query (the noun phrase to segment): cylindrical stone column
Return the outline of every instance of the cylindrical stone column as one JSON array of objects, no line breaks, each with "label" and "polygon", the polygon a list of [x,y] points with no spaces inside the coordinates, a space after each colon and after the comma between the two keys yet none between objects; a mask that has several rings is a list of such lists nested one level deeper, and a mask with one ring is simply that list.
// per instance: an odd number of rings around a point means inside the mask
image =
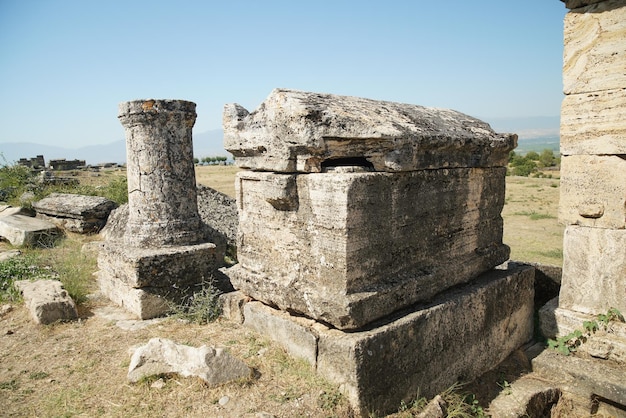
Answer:
[{"label": "cylindrical stone column", "polygon": [[124,238],[125,243],[134,247],[155,247],[196,244],[202,239],[201,220],[198,212],[195,174],[193,161],[192,128],[196,120],[195,103],[181,100],[136,100],[119,104],[119,118],[125,129],[127,157],[127,174],[129,201],[129,216]]}]

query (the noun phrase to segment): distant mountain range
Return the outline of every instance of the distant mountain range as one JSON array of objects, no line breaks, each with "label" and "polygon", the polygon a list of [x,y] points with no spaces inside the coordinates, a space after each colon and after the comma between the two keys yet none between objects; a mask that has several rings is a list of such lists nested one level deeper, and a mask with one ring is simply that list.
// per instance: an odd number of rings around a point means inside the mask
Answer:
[{"label": "distant mountain range", "polygon": [[[0,143],[0,152],[8,164],[23,158],[32,158],[43,154],[47,164],[50,159],[85,160],[88,165],[96,165],[102,163],[126,163],[125,139],[121,139],[108,144],[87,146],[79,148],[68,148],[32,143]],[[496,132],[506,132],[517,133],[519,138],[517,151],[523,153],[533,150],[538,152],[546,148],[558,151],[559,147],[559,116],[553,117],[503,118],[490,118],[485,119]],[[223,147],[223,133],[221,128],[200,133],[194,133],[193,139],[194,147],[194,157],[199,158],[213,156],[223,156],[233,158]],[[0,164],[5,163],[0,156]]]},{"label": "distant mountain range", "polygon": [[[125,140],[123,139],[108,144],[87,146],[79,148],[68,148],[32,143],[0,143],[0,152],[8,164],[23,158],[33,158],[39,155],[43,155],[47,164],[51,159],[84,160],[89,165],[95,165],[103,163],[126,163],[126,155]],[[223,130],[217,129],[193,135],[194,157],[201,158],[207,156],[221,156],[232,157],[223,147]],[[0,164],[4,163],[0,156]]]}]

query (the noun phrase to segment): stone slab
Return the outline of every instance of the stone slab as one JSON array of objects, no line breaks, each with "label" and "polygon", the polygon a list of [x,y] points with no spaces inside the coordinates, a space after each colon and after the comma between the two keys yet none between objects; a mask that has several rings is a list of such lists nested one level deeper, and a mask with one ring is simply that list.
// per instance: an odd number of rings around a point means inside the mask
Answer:
[{"label": "stone slab", "polygon": [[236,179],[240,218],[239,225],[238,263],[229,274],[234,287],[255,299],[326,322],[343,329],[355,329],[401,308],[427,299],[449,287],[468,281],[508,259],[510,249],[502,243],[502,220],[500,213],[503,205],[505,168],[463,169],[428,170],[404,173],[327,173],[292,175],[261,172],[240,172]]},{"label": "stone slab", "polygon": [[[246,303],[246,312],[255,312],[246,318],[245,325],[261,330],[269,337],[275,339],[294,355],[300,354],[304,340],[308,352],[313,353],[313,342],[317,341],[316,369],[318,373],[338,385],[355,409],[365,416],[372,413],[383,414],[396,411],[402,400],[408,401],[418,393],[429,398],[446,389],[458,381],[469,381],[495,366],[532,337],[533,299],[533,268],[510,265],[509,269],[488,271],[471,284],[442,293],[427,304],[418,305],[371,325],[367,330],[348,332],[330,328],[320,323],[289,315],[256,302]],[[300,328],[294,333],[292,328]]]},{"label": "stone slab", "polygon": [[117,278],[132,288],[153,287],[169,287],[175,285],[181,287],[197,284],[209,279],[218,262],[216,255],[216,247],[213,243],[156,248],[136,248],[127,246],[119,242],[104,241],[98,257],[98,266],[101,271],[105,271],[110,275]]},{"label": "stone slab", "polygon": [[626,157],[614,155],[573,155],[561,157],[561,165],[560,198],[559,207],[559,221],[564,224],[585,226],[599,228],[622,229],[626,228]]},{"label": "stone slab", "polygon": [[586,93],[566,95],[563,100],[561,110],[560,135],[560,154],[567,155],[586,154],[591,155],[626,155],[626,125],[624,121],[626,117],[626,88],[616,89]]},{"label": "stone slab", "polygon": [[314,366],[317,360],[318,338],[314,329],[315,321],[306,318],[294,316],[282,311],[276,310],[256,301],[247,303],[243,305],[244,326],[253,329],[261,334],[268,336],[273,340],[279,342],[292,356],[304,359]]},{"label": "stone slab", "polygon": [[[600,329],[588,336],[585,343],[579,346],[576,351],[585,353],[589,356],[606,360],[610,360],[614,362],[626,365],[626,324],[616,321],[611,321],[605,329]],[[555,339],[557,337],[564,336],[569,334],[576,330],[584,331],[584,321],[597,321],[597,316],[582,313],[558,307],[558,298],[551,301],[539,310],[539,324],[542,334],[547,338]]]},{"label": "stone slab", "polygon": [[509,387],[490,402],[488,409],[489,416],[500,418],[542,417],[546,416],[545,412],[550,410],[552,406],[556,405],[561,396],[561,391],[555,381],[551,382],[528,375],[514,381]]},{"label": "stone slab", "polygon": [[110,212],[118,205],[116,203],[103,197],[61,193],[54,193],[38,201],[33,202],[33,206],[39,215],[63,228],[73,232],[81,233],[98,232],[105,224]]},{"label": "stone slab", "polygon": [[533,372],[553,381],[558,381],[561,388],[564,392],[570,392],[586,398],[590,400],[594,397],[599,397],[619,405],[626,405],[626,366],[602,360],[561,355],[552,350],[546,350],[532,360]]},{"label": "stone slab", "polygon": [[615,308],[622,312],[626,312],[626,229],[606,229],[568,225],[564,233],[563,256],[563,273],[559,304],[560,307],[584,313],[595,314],[605,313],[611,307]]},{"label": "stone slab", "polygon": [[328,165],[335,165],[341,160],[360,159],[378,171],[405,171],[446,167],[469,167],[506,166],[509,151],[516,147],[517,135],[497,134],[484,122],[455,111],[353,97],[315,93],[276,88],[257,109],[251,112],[236,104],[225,105],[223,114],[224,148],[234,155],[239,166],[256,170],[283,172],[320,172]]},{"label": "stone slab", "polygon": [[15,215],[0,217],[0,236],[8,241],[15,246],[51,246],[61,233],[55,224],[44,220],[17,214]]},{"label": "stone slab", "polygon": [[134,288],[124,283],[117,278],[109,275],[102,271],[98,271],[96,275],[99,288],[102,294],[103,294],[114,303],[122,307],[139,318],[144,320],[159,317],[169,312],[171,308],[170,303],[163,293],[163,289],[143,288]]},{"label": "stone slab", "polygon": [[31,281],[21,280],[15,282],[15,286],[22,292],[25,304],[29,310],[33,318],[36,323],[45,325],[60,321],[67,321],[76,319],[78,315],[74,301],[72,299],[64,288],[61,282],[56,280],[43,280]]},{"label": "stone slab", "polygon": [[572,94],[594,92],[612,89],[623,89],[626,84],[626,55],[624,51],[624,40],[626,36],[626,3],[622,0],[610,0],[600,2],[566,14],[564,21],[564,36],[563,81],[565,94]]}]

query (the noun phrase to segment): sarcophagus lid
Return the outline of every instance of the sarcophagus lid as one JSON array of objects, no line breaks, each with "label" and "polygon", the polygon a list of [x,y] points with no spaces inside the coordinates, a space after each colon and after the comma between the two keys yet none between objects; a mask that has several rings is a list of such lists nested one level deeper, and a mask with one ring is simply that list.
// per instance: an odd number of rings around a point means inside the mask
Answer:
[{"label": "sarcophagus lid", "polygon": [[223,119],[225,149],[234,155],[239,166],[256,170],[282,172],[322,172],[326,167],[364,165],[375,171],[409,171],[425,169],[506,166],[509,152],[516,146],[517,135],[495,133],[487,123],[453,110],[345,96],[280,89],[275,89],[257,109],[251,112],[236,104],[225,104]]}]

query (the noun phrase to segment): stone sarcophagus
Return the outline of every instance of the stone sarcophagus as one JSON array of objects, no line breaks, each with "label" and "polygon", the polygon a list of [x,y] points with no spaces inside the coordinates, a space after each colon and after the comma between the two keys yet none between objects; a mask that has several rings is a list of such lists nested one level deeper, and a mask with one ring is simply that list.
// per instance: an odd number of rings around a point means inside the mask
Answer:
[{"label": "stone sarcophagus", "polygon": [[444,290],[469,281],[507,260],[510,250],[502,242],[502,211],[508,154],[516,145],[516,136],[497,134],[485,123],[456,111],[342,96],[277,89],[252,114],[238,105],[226,105],[224,115],[224,147],[235,156],[238,166],[251,169],[239,173],[236,182],[239,210],[238,265],[231,269],[230,276],[235,288],[269,305],[306,316],[344,330],[358,329],[401,309],[428,300]]}]

